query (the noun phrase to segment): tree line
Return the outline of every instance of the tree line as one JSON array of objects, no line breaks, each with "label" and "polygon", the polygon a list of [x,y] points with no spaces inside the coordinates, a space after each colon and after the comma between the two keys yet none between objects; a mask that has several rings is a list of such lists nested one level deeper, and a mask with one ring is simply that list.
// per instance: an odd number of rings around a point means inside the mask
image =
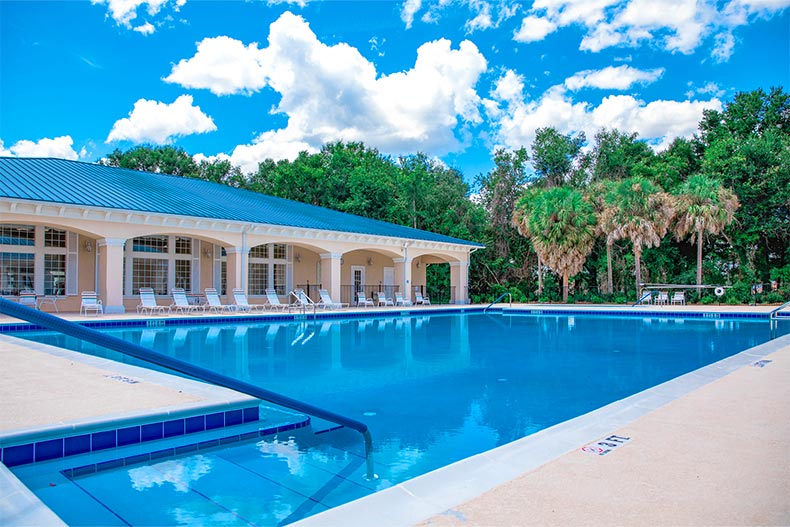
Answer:
[{"label": "tree line", "polygon": [[[227,160],[198,161],[180,148],[141,146],[123,152],[117,149],[100,162],[108,165],[201,179],[483,243],[487,248],[473,253],[470,271],[470,298],[477,302],[488,301],[508,290],[519,301],[561,301],[624,302],[636,300],[640,283],[731,285],[721,300],[708,289],[692,289],[700,302],[780,302],[790,296],[790,98],[781,88],[739,93],[720,111],[706,110],[692,139],[677,138],[658,154],[635,134],[601,128],[589,142],[583,133],[563,134],[553,127],[538,129],[532,144],[512,151],[500,149],[493,153],[494,168],[466,183],[462,173],[424,154],[390,157],[362,143],[331,142],[316,153],[301,152],[295,160],[264,160],[254,173],[244,174]],[[440,289],[449,282],[448,266],[428,266],[428,289]],[[763,284],[762,293],[755,295],[755,284]]]}]

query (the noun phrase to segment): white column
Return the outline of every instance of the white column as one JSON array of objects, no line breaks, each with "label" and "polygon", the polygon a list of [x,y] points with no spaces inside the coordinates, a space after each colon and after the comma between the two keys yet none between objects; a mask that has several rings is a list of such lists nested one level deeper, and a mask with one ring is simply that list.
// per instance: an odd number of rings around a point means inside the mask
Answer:
[{"label": "white column", "polygon": [[[123,302],[123,271],[124,247],[125,239],[119,238],[105,238],[97,240],[99,288],[98,292],[102,300],[103,308],[105,313],[125,313],[125,308]],[[126,271],[130,274],[134,271],[129,266]]]},{"label": "white column", "polygon": [[469,300],[468,293],[468,261],[462,261],[460,262],[450,262],[451,280],[451,286],[455,288],[455,304],[467,304]]},{"label": "white column", "polygon": [[328,290],[333,302],[341,302],[341,265],[342,253],[320,253],[321,263],[321,278],[322,288]]},{"label": "white column", "polygon": [[226,247],[225,249],[227,258],[226,263],[227,294],[232,295],[232,289],[243,289],[247,291],[248,266],[245,265],[247,260],[245,252],[242,248],[236,247]]},{"label": "white column", "polygon": [[413,301],[412,294],[412,259],[407,257],[405,258],[394,258],[393,261],[395,268],[394,272],[395,276],[395,283],[399,285],[403,288],[404,298]]}]

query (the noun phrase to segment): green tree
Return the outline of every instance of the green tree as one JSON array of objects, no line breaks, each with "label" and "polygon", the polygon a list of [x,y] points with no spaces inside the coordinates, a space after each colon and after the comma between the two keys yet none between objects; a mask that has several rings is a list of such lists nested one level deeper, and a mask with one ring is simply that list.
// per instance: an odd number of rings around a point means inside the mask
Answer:
[{"label": "green tree", "polygon": [[100,161],[101,164],[129,169],[187,177],[199,177],[200,173],[199,166],[193,157],[180,148],[169,146],[158,146],[142,145],[123,152],[117,149]]},{"label": "green tree", "polygon": [[527,235],[544,263],[562,277],[563,301],[567,303],[569,278],[580,272],[592,248],[595,238],[595,215],[593,206],[580,192],[568,187],[551,187],[528,191],[518,202],[514,216],[514,221],[518,226],[520,232]]},{"label": "green tree", "polygon": [[591,181],[610,180],[619,180],[627,178],[633,175],[632,171],[637,164],[648,162],[655,156],[644,141],[639,141],[637,133],[627,134],[615,129],[601,129],[595,135],[595,143],[591,152]]},{"label": "green tree", "polygon": [[635,275],[636,291],[638,296],[642,281],[641,270],[641,257],[645,248],[658,247],[669,228],[674,215],[674,206],[672,198],[657,185],[639,175],[616,182],[605,196],[605,207],[599,221],[614,228],[609,235],[613,241],[624,239],[632,241],[635,264]]},{"label": "green tree", "polygon": [[564,135],[559,133],[554,127],[538,128],[531,147],[532,153],[532,163],[535,173],[542,185],[551,187],[575,182],[575,175],[580,157],[581,149],[586,141],[585,133],[581,132],[575,135],[571,134]]},{"label": "green tree", "polygon": [[674,230],[678,239],[686,238],[691,235],[692,242],[697,244],[697,286],[702,285],[702,256],[703,236],[707,234],[714,235],[718,234],[734,220],[735,212],[739,206],[738,198],[732,191],[721,185],[720,181],[704,175],[699,174],[690,177],[679,187],[676,202],[676,221]]}]

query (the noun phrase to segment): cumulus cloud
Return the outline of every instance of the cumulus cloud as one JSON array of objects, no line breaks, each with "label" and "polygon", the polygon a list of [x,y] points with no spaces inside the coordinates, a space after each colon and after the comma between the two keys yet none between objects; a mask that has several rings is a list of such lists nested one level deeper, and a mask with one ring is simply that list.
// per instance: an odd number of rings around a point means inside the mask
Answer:
[{"label": "cumulus cloud", "polygon": [[133,23],[138,16],[138,11],[142,9],[146,12],[148,16],[153,17],[157,15],[166,7],[176,12],[186,3],[186,0],[90,0],[93,5],[106,5],[108,9],[108,16],[114,20],[118,25],[141,33],[145,35],[153,33],[155,29],[153,25],[148,22],[135,27]]},{"label": "cumulus cloud", "polygon": [[37,141],[23,140],[18,141],[6,149],[1,138],[0,141],[0,156],[29,157],[53,157],[73,160],[77,160],[79,157],[78,153],[73,149],[73,140],[69,135],[52,138],[43,138]]},{"label": "cumulus cloud", "polygon": [[514,34],[514,40],[521,42],[530,42],[543,40],[549,34],[556,30],[557,24],[551,21],[547,18],[539,17],[533,15],[523,18],[521,26]]},{"label": "cumulus cloud", "polygon": [[217,129],[212,119],[203,113],[199,107],[193,105],[193,97],[188,95],[182,95],[171,104],[143,99],[138,100],[127,118],[123,118],[115,122],[105,142],[127,140],[134,143],[151,142],[155,144],[168,144],[176,137],[213,131]]},{"label": "cumulus cloud", "polygon": [[599,70],[586,70],[578,72],[565,80],[565,87],[573,91],[585,88],[592,88],[616,90],[626,90],[635,84],[650,84],[662,76],[665,68],[658,68],[650,70],[641,70],[626,65],[616,67],[609,67]]},{"label": "cumulus cloud", "polygon": [[[289,13],[285,13],[270,26],[268,47],[261,49],[255,44],[246,45],[222,36],[222,49],[211,55],[213,63],[231,65],[210,73],[211,77],[202,75],[205,40],[201,44],[195,57],[179,63],[168,78],[172,83],[182,79],[186,87],[205,87],[218,94],[254,92],[265,86],[279,93],[282,99],[273,111],[288,116],[286,128],[264,132],[250,144],[237,147],[231,155],[233,162],[248,169],[266,158],[293,158],[301,150],[312,151],[333,140],[363,141],[389,153],[399,153],[419,150],[440,155],[456,149],[460,143],[454,132],[459,125],[481,122],[479,110],[481,101],[474,87],[487,66],[486,60],[473,43],[464,40],[455,50],[445,38],[418,47],[416,62],[410,70],[379,76],[375,66],[361,55],[358,50],[344,43],[329,46],[320,42],[303,18]],[[232,49],[244,53],[241,59],[222,55]]]},{"label": "cumulus cloud", "polygon": [[241,42],[226,36],[205,39],[197,44],[197,52],[192,58],[182,60],[172,68],[171,73],[162,80],[171,83],[176,83],[188,88],[208,89],[216,95],[225,95],[239,93],[251,93],[259,90],[267,84],[267,73],[263,64],[265,58],[257,43],[252,43],[246,46]]},{"label": "cumulus cloud", "polygon": [[406,0],[403,5],[401,12],[401,18],[405,24],[406,28],[410,29],[413,23],[414,17],[417,12],[421,9],[422,5],[422,0]]},{"label": "cumulus cloud", "polygon": [[[539,98],[532,100],[517,96],[524,91],[518,76],[505,74],[491,96],[499,111],[488,115],[499,120],[494,127],[496,139],[500,146],[512,149],[531,145],[537,129],[544,127],[555,127],[562,133],[574,133],[582,131],[590,138],[601,128],[615,128],[628,133],[636,133],[657,149],[665,148],[675,137],[689,137],[694,134],[705,109],[721,110],[722,104],[716,97],[706,101],[687,100],[683,101],[659,100],[648,102],[641,101],[629,95],[611,95],[603,98],[597,106],[584,102],[574,102],[562,84],[549,89]],[[486,108],[493,106],[490,101]]]},{"label": "cumulus cloud", "polygon": [[657,45],[667,51],[688,54],[699,48],[708,36],[717,34],[710,55],[717,61],[727,61],[732,54],[735,42],[732,32],[736,27],[744,25],[757,18],[770,16],[790,6],[790,0],[729,0],[721,3],[711,0],[701,0],[693,2],[686,0],[617,0],[535,0],[522,21],[521,28],[514,33],[514,40],[521,42],[536,42],[562,27],[579,26],[586,31],[580,42],[579,49],[587,51],[597,52],[610,47],[634,47],[647,43]]}]

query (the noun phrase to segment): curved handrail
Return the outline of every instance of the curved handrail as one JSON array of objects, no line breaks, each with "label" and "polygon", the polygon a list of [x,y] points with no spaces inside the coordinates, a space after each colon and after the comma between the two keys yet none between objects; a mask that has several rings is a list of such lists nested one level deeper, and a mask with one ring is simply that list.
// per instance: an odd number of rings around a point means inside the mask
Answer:
[{"label": "curved handrail", "polygon": [[769,314],[769,318],[773,319],[778,317],[778,312],[785,308],[785,307],[790,306],[790,301],[789,301],[772,310]]},{"label": "curved handrail", "polygon": [[38,325],[47,329],[59,332],[121,353],[151,363],[233,390],[288,408],[311,415],[345,426],[361,433],[365,443],[368,478],[374,479],[372,452],[372,437],[366,424],[356,420],[316,406],[259,387],[215,372],[210,370],[145,348],[139,345],[99,332],[95,330],[13,302],[0,297],[0,313]]},{"label": "curved handrail", "polygon": [[497,303],[503,298],[506,296],[510,297],[509,298],[509,303],[512,307],[512,294],[508,292],[505,292],[485,308],[484,307],[483,313],[487,313],[485,312],[492,306]]}]

